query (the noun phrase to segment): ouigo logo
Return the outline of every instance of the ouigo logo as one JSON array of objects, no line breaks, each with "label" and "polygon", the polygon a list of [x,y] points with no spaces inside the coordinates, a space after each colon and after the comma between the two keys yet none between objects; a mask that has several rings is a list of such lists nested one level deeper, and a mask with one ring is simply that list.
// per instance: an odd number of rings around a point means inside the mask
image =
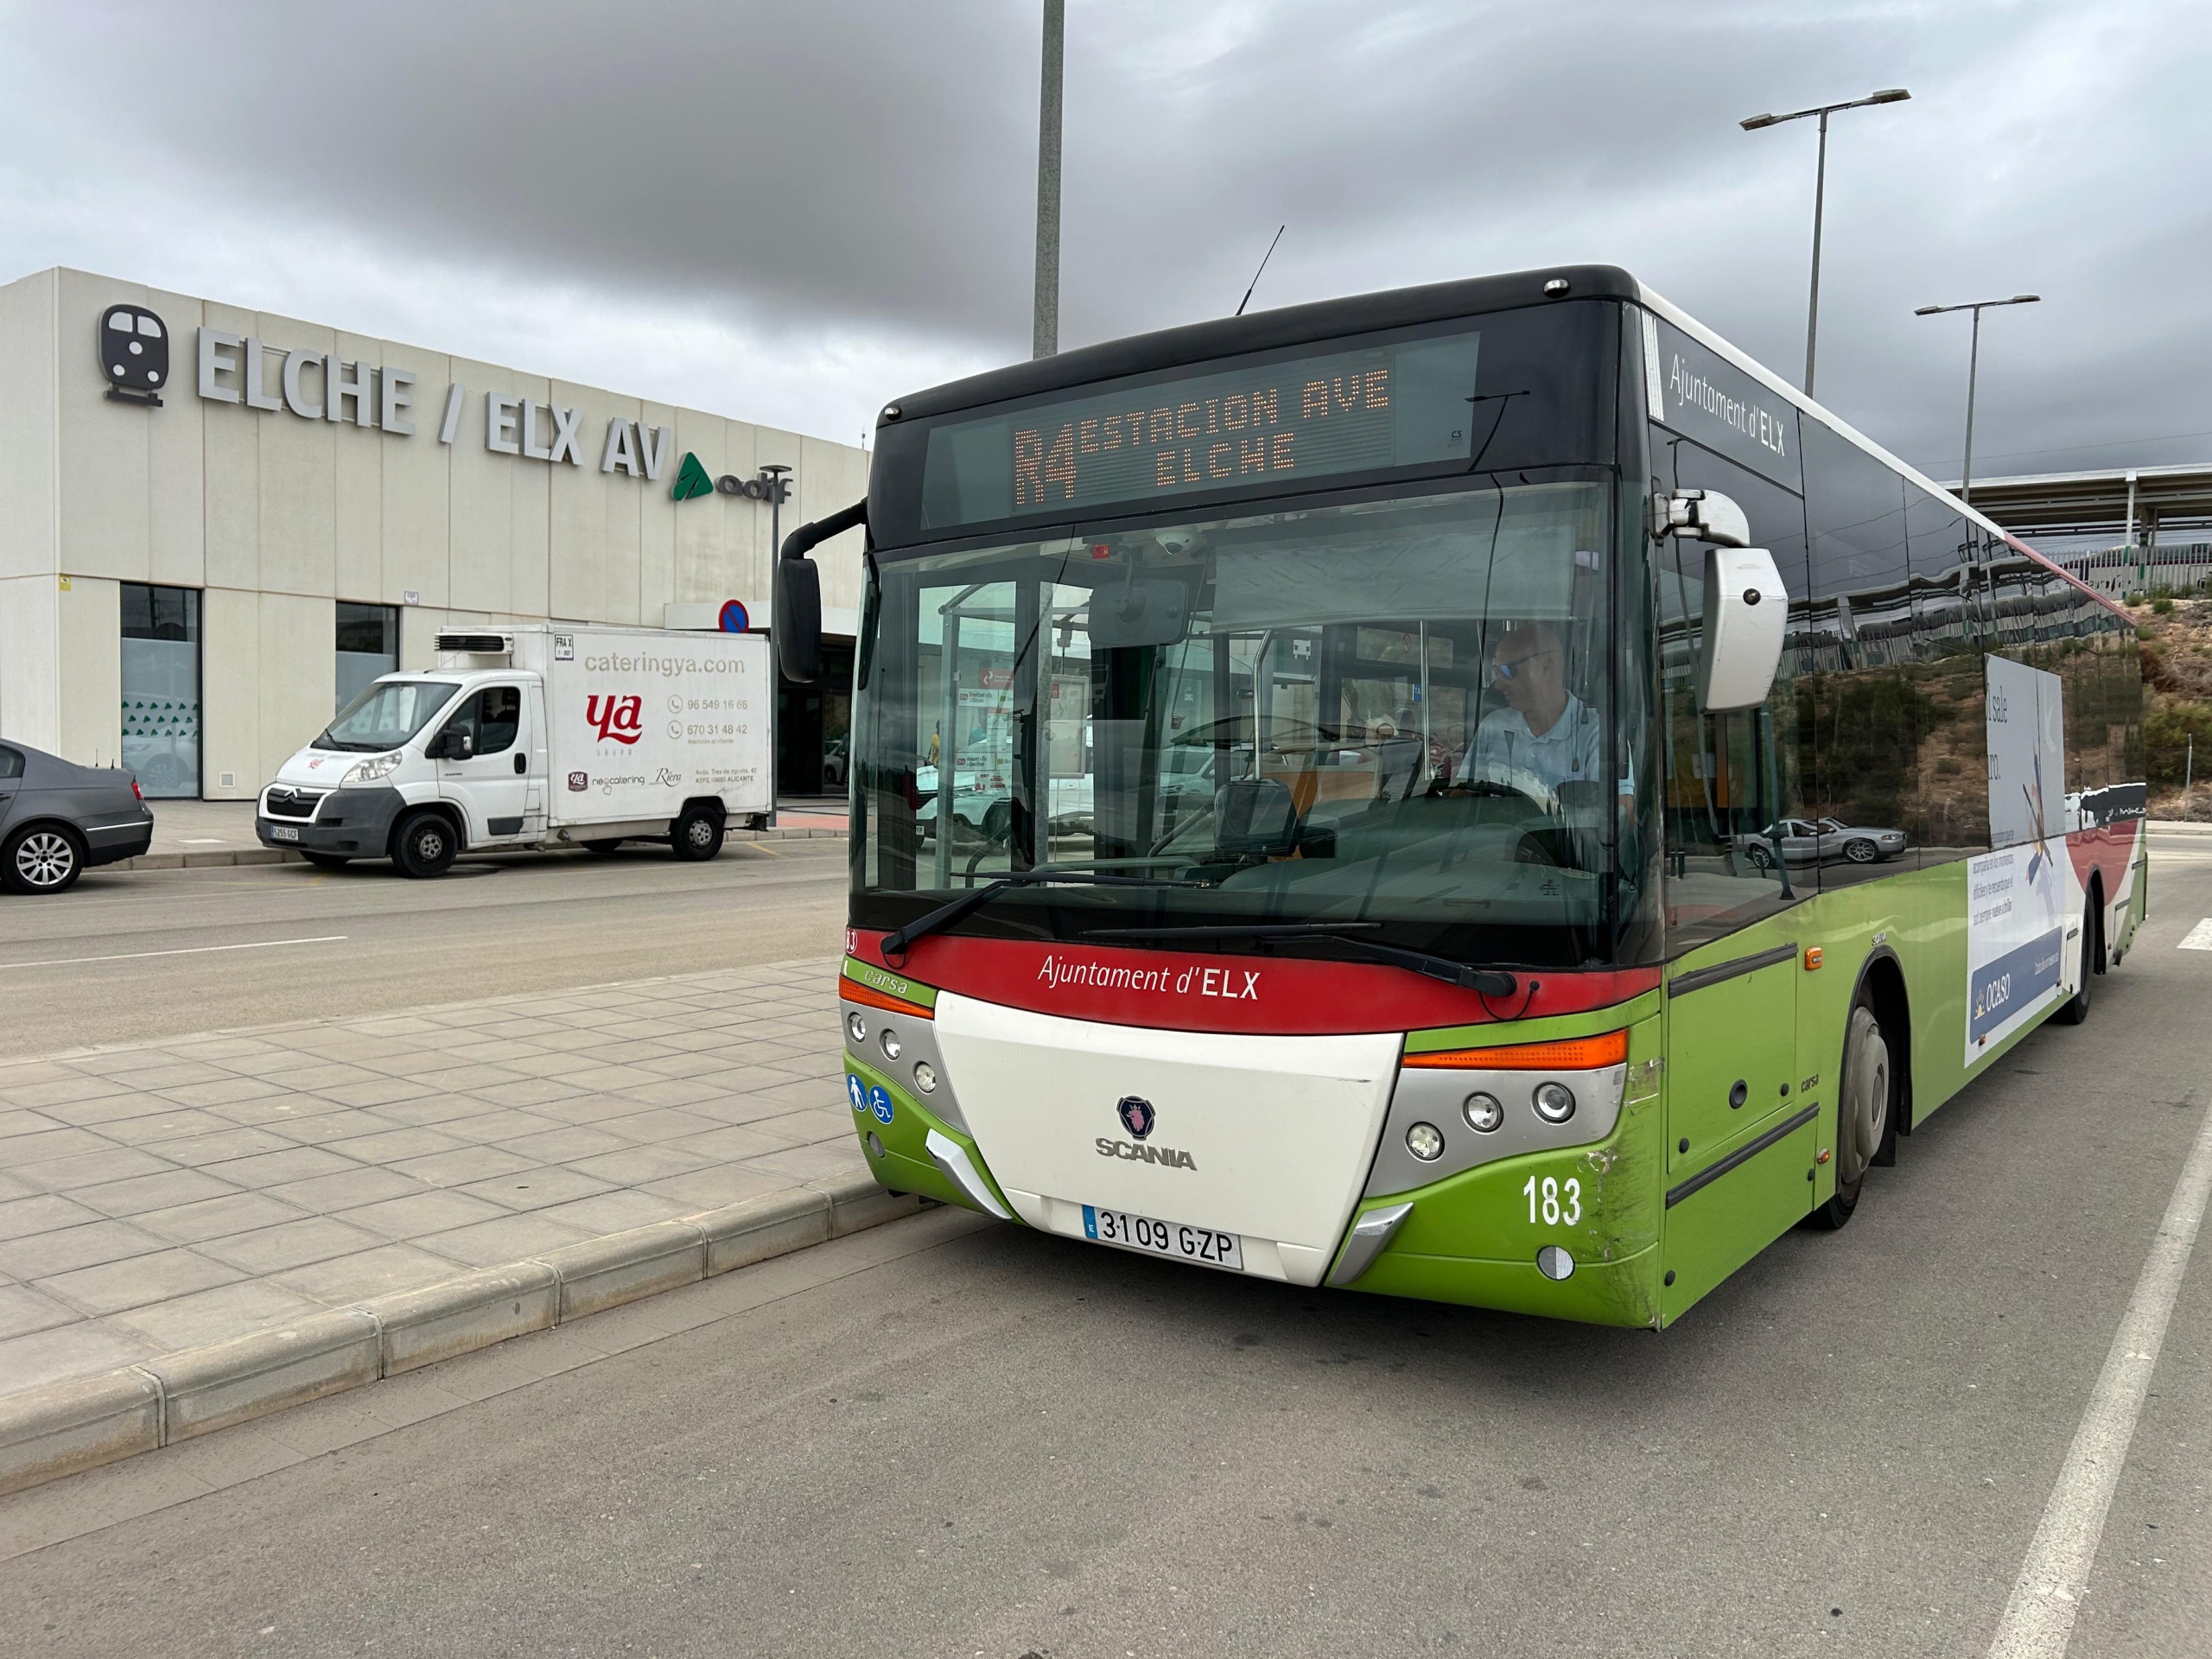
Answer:
[{"label": "ouigo logo", "polygon": [[612,741],[626,745],[636,745],[642,734],[642,696],[634,695],[625,697],[611,694],[587,697],[586,721],[595,729],[600,741]]}]

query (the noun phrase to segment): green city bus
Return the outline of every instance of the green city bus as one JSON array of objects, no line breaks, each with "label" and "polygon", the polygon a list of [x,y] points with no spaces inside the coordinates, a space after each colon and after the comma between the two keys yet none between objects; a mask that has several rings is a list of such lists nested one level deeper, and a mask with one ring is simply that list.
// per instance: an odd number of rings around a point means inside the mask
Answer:
[{"label": "green city bus", "polygon": [[793,535],[778,567],[779,648],[788,675],[812,673],[820,630],[811,545],[864,524],[868,582],[853,675],[851,905],[840,993],[855,1128],[880,1184],[1050,1231],[1224,1271],[1609,1324],[1665,1326],[1788,1228],[1843,1225],[1911,1130],[2047,1016],[2077,1022],[2144,916],[2144,770],[2137,644],[2126,614],[1616,268],[1577,267],[1439,284],[1199,324],[1065,353],[903,397],[882,410],[868,500]]}]

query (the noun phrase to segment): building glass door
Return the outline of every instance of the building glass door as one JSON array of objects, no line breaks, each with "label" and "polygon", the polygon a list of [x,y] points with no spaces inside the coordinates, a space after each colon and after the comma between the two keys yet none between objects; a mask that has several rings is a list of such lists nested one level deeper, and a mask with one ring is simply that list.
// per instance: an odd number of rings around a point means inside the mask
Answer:
[{"label": "building glass door", "polygon": [[399,664],[398,608],[394,607],[340,601],[336,602],[335,711],[344,711],[378,677],[397,671]]},{"label": "building glass door", "polygon": [[137,777],[144,795],[152,798],[197,798],[200,793],[201,728],[200,592],[191,589],[123,582],[120,587],[121,764]]}]

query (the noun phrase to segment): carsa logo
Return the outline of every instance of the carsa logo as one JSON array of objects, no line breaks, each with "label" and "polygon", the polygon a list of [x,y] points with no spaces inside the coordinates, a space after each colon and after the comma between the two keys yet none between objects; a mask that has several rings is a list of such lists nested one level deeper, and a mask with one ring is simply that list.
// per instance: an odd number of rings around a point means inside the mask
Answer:
[{"label": "carsa logo", "polygon": [[587,722],[594,728],[600,741],[612,741],[626,745],[635,745],[642,735],[642,696],[620,696],[610,693],[605,696],[589,696],[587,703]]},{"label": "carsa logo", "polygon": [[580,771],[572,771],[568,775],[568,789],[573,792],[580,792],[587,791],[588,787],[588,776],[587,772]]}]

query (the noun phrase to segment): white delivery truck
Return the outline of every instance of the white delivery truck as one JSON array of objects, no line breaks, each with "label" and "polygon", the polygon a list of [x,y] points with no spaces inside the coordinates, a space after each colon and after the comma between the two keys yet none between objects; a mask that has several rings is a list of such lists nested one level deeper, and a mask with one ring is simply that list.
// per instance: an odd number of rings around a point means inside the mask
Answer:
[{"label": "white delivery truck", "polygon": [[732,825],[766,826],[773,810],[772,712],[775,674],[768,639],[757,635],[545,625],[441,632],[433,670],[382,675],[284,766],[258,798],[257,838],[328,868],[361,858],[390,858],[397,870],[415,878],[442,874],[461,851],[579,846],[604,854],[627,840],[665,841],[682,860],[715,857]]}]

